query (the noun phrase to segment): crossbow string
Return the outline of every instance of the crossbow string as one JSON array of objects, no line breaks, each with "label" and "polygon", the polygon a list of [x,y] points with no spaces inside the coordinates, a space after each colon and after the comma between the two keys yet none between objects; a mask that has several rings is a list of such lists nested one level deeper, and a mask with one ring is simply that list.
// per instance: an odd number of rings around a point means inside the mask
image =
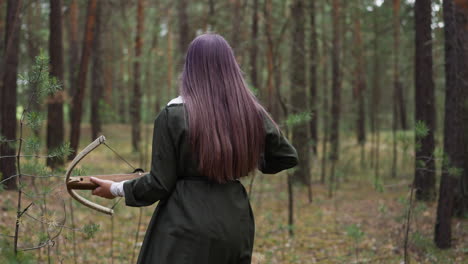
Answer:
[{"label": "crossbow string", "polygon": [[[105,145],[108,148],[135,171],[141,170],[142,169],[137,169],[133,166],[113,149],[105,143],[106,138],[102,135],[95,140],[81,151],[77,155],[71,162],[68,167],[65,176],[65,183],[67,184],[71,179],[71,173],[75,167],[84,157],[90,153],[95,149],[101,145]],[[67,187],[67,190],[71,197],[72,197],[79,202],[84,205],[90,208],[109,215],[113,215],[114,212],[113,209],[120,201],[120,199],[110,208],[100,205],[85,198],[80,195],[74,190]]]}]

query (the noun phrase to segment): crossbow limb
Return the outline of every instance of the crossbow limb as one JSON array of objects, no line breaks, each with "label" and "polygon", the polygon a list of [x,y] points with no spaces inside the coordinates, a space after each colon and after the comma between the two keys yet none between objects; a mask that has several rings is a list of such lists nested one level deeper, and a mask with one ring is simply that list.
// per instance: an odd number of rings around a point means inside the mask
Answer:
[{"label": "crossbow limb", "polygon": [[[81,196],[75,191],[76,189],[87,190],[91,190],[98,186],[89,181],[90,176],[75,176],[77,177],[70,176],[72,171],[75,167],[84,157],[103,143],[105,142],[106,138],[102,135],[99,137],[80,152],[72,161],[69,165],[66,172],[65,176],[65,184],[66,184],[68,193],[76,200],[82,204],[90,208],[109,215],[113,214],[114,210],[90,201],[85,198]],[[137,168],[133,173],[129,174],[98,175],[92,176],[97,178],[106,179],[117,181],[127,180],[143,176],[144,174],[143,170]]]}]

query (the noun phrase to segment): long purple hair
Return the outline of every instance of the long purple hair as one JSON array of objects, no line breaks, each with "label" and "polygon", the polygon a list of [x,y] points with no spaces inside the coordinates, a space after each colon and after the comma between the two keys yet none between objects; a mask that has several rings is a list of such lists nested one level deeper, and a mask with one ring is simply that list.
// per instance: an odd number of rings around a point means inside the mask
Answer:
[{"label": "long purple hair", "polygon": [[266,113],[263,107],[258,103],[256,98],[247,86],[232,49],[222,36],[215,34],[203,34],[193,40],[188,49],[181,78],[181,94],[186,107],[188,116],[189,136],[192,148],[197,157],[200,172],[211,180],[222,183],[245,176],[258,166],[260,156],[264,148],[264,133],[263,114]]}]

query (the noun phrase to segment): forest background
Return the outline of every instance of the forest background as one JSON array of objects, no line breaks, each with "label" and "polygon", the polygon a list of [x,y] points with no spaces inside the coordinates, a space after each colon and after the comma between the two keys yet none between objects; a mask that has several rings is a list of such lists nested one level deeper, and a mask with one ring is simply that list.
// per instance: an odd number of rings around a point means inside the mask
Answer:
[{"label": "forest background", "polygon": [[1,178],[0,263],[133,263],[154,207],[138,209],[125,207],[119,199],[109,202],[81,192],[86,198],[112,207],[116,212],[112,217],[97,213],[71,199],[64,184],[65,168],[77,153],[100,135],[107,136],[106,145],[89,154],[74,171],[74,175],[129,173],[136,167],[149,169],[152,127],[155,117],[168,101],[178,95],[178,79],[189,42],[199,34],[210,32],[221,34],[231,45],[249,86],[299,151],[299,168],[276,175],[253,174],[242,180],[248,190],[256,219],[255,263],[467,263],[468,241],[468,0],[202,0],[198,1],[180,0],[0,0],[0,170]]}]

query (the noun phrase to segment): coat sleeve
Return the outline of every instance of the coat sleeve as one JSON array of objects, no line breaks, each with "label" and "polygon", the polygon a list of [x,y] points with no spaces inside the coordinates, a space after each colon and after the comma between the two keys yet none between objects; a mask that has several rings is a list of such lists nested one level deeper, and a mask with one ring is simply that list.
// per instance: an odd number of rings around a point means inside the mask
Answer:
[{"label": "coat sleeve", "polygon": [[155,121],[153,133],[152,154],[151,168],[150,173],[139,178],[128,181],[124,183],[125,202],[127,206],[139,207],[142,206],[147,206],[167,197],[171,192],[175,185],[177,180],[176,169],[176,152],[171,135],[169,131],[168,122],[168,111],[166,107],[157,117]]},{"label": "coat sleeve", "polygon": [[259,170],[266,174],[274,174],[286,169],[292,168],[298,164],[298,156],[296,150],[288,141],[277,126],[271,119],[270,117],[266,116],[264,125],[266,136],[265,141],[265,145],[264,156],[260,163]]}]

